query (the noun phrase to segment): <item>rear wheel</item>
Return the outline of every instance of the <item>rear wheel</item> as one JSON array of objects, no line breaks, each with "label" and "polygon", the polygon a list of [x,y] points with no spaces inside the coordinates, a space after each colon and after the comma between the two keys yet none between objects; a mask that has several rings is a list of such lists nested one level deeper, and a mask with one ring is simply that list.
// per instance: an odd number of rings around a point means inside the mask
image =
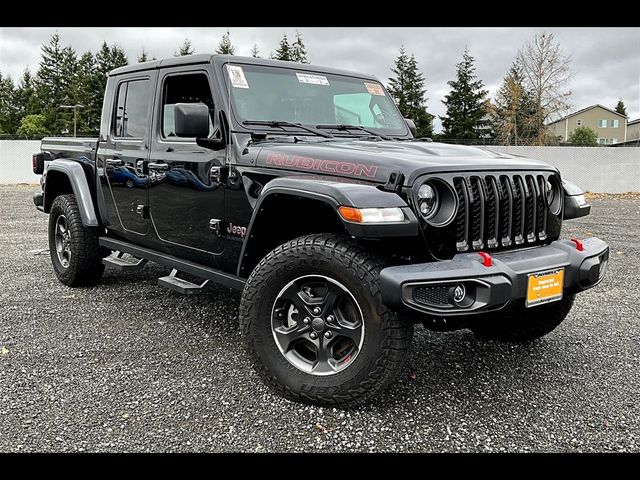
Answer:
[{"label": "rear wheel", "polygon": [[104,270],[102,259],[105,253],[98,245],[99,229],[95,227],[83,227],[75,195],[60,195],[53,201],[49,217],[49,247],[52,264],[57,277],[64,284],[71,287],[94,285],[101,277]]},{"label": "rear wheel", "polygon": [[571,310],[575,295],[566,295],[562,300],[531,308],[527,308],[521,303],[504,312],[500,312],[483,318],[474,319],[471,329],[479,338],[516,343],[526,343],[545,336],[559,326]]},{"label": "rear wheel", "polygon": [[278,247],[265,257],[253,271],[243,293],[240,310],[240,321],[243,335],[254,366],[268,384],[289,399],[328,406],[350,407],[367,402],[395,379],[405,360],[414,327],[382,305],[378,283],[379,271],[385,264],[348,238],[331,234],[317,234],[298,238]]}]

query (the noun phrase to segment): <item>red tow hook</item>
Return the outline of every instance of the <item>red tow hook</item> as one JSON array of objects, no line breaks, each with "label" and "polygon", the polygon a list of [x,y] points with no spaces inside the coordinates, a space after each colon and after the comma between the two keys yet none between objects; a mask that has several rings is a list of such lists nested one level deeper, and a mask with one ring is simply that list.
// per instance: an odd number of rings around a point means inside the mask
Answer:
[{"label": "red tow hook", "polygon": [[485,267],[489,267],[492,266],[492,258],[488,253],[484,252],[478,252],[478,253],[482,258],[483,259],[482,262]]},{"label": "red tow hook", "polygon": [[570,241],[574,243],[576,245],[576,249],[581,252],[584,251],[584,245],[582,241],[576,238],[571,238]]}]

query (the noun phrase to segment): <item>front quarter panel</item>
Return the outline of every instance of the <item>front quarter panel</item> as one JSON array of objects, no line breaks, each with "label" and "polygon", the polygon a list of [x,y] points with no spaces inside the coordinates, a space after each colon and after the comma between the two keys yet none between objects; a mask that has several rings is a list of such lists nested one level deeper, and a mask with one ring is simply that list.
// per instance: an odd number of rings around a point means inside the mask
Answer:
[{"label": "front quarter panel", "polygon": [[[344,227],[351,236],[372,238],[383,237],[401,237],[419,235],[418,221],[407,203],[396,193],[384,191],[371,184],[366,184],[358,182],[348,182],[312,176],[294,176],[290,177],[280,177],[268,183],[263,190],[253,215],[255,217],[260,208],[260,204],[272,194],[290,195],[293,202],[297,196],[318,200],[329,205],[337,212],[338,206],[346,206],[360,208],[381,208],[398,207],[402,208],[405,215],[405,222],[382,224],[360,224],[345,221],[340,217]],[[253,217],[250,228],[253,223]]]},{"label": "front quarter panel", "polygon": [[[273,179],[263,187],[258,196],[242,247],[237,275],[246,276],[260,258],[281,243],[299,236],[314,233],[341,232],[361,239],[379,239],[387,237],[415,237],[419,235],[418,221],[406,202],[398,194],[381,190],[374,185],[345,181],[314,176],[292,176]],[[342,205],[359,208],[373,208],[398,207],[403,210],[405,217],[403,222],[368,224],[355,223],[344,221],[338,213],[338,208]]]}]

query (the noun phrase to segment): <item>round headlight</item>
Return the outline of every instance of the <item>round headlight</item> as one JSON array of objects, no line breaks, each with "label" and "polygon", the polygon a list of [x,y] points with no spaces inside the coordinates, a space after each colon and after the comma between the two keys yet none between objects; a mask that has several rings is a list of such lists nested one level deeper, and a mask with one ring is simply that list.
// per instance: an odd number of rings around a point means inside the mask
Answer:
[{"label": "round headlight", "polygon": [[420,212],[424,217],[428,217],[434,213],[437,207],[438,199],[437,195],[437,191],[430,185],[425,183],[426,184],[421,185],[418,191],[418,199]]},{"label": "round headlight", "polygon": [[546,196],[547,194],[547,201],[548,205],[552,205],[555,195],[555,189],[552,183],[548,180],[546,182],[546,187],[547,191]]}]

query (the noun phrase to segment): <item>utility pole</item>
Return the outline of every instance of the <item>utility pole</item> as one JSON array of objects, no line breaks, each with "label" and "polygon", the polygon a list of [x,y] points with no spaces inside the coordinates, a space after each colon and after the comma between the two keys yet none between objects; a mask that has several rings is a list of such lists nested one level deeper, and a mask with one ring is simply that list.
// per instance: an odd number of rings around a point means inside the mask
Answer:
[{"label": "utility pole", "polygon": [[77,110],[78,108],[82,108],[85,106],[81,104],[77,104],[75,105],[60,105],[59,108],[64,109],[73,109],[74,115],[74,132],[73,137],[76,137],[77,129]]}]

